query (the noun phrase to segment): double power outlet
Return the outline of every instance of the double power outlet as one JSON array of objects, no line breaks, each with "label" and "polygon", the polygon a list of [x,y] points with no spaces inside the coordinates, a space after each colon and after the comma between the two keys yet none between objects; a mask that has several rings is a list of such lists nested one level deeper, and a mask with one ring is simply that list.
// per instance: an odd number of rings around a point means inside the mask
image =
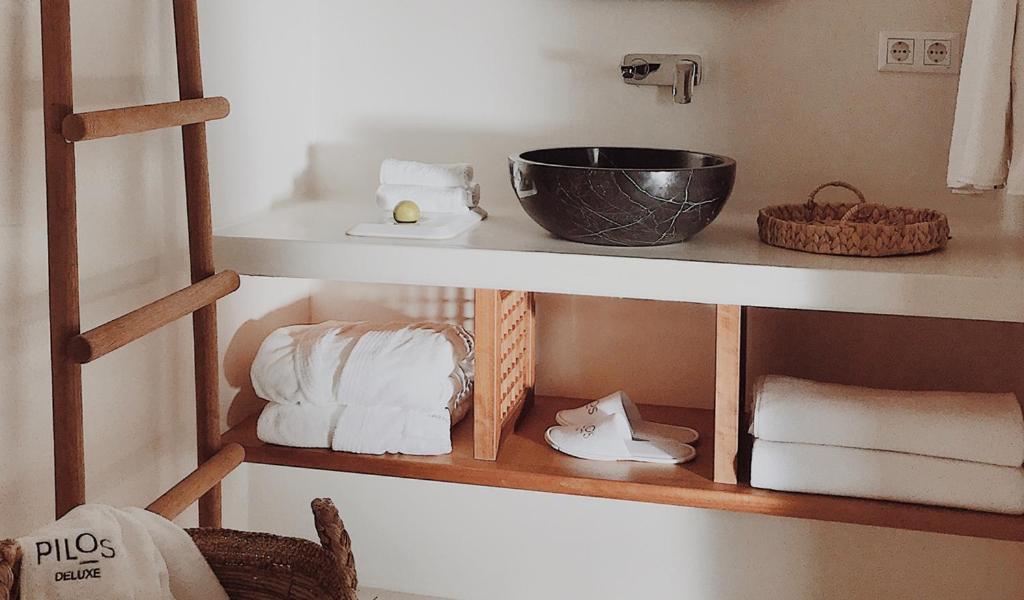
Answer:
[{"label": "double power outlet", "polygon": [[888,31],[879,33],[878,54],[878,71],[956,74],[960,69],[960,34],[949,32],[930,32]]}]

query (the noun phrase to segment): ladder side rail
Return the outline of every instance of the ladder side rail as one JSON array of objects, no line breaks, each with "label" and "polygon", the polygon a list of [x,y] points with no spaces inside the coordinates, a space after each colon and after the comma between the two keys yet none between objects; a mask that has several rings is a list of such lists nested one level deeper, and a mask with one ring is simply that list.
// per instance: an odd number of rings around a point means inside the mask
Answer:
[{"label": "ladder side rail", "polygon": [[73,90],[71,45],[70,0],[40,0],[42,44],[43,106],[45,153],[49,298],[55,494],[55,511],[57,519],[85,501],[85,478],[81,367],[69,357],[69,341],[80,333],[80,322],[75,157],[74,145],[66,142],[62,133],[62,124],[65,117],[73,112]]},{"label": "ladder side rail", "polygon": [[[212,222],[206,132],[205,123],[183,125],[182,130],[191,277],[193,284],[214,274]],[[221,449],[216,305],[211,305],[195,312],[192,317],[195,358],[198,463],[203,464]],[[173,5],[179,93],[180,100],[203,98],[197,1],[193,0],[174,0]],[[199,501],[199,521],[201,527],[220,527],[222,502],[220,484],[213,486]]]}]

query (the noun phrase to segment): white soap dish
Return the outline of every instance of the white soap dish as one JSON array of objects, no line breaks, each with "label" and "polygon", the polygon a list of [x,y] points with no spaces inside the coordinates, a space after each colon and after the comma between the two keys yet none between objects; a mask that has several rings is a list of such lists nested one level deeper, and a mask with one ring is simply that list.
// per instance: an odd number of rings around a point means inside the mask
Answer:
[{"label": "white soap dish", "polygon": [[456,237],[476,227],[487,215],[486,211],[478,207],[464,213],[422,213],[419,222],[409,224],[395,222],[390,211],[382,211],[377,221],[357,224],[347,231],[347,235],[363,237],[401,238],[412,239],[444,240]]}]

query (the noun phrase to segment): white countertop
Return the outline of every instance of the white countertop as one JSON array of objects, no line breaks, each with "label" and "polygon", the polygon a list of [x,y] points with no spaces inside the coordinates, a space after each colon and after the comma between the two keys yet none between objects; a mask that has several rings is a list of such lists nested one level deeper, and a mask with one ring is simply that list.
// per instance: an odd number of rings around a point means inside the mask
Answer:
[{"label": "white countertop", "polygon": [[941,200],[931,205],[949,215],[953,238],[945,250],[928,255],[877,259],[820,256],[770,247],[757,240],[756,209],[732,199],[718,219],[687,243],[651,248],[624,248],[587,245],[556,239],[538,226],[516,205],[486,206],[492,215],[476,229],[454,240],[438,241],[355,238],[344,233],[354,224],[371,219],[376,208],[370,203],[333,199],[293,201],[215,233],[215,254],[219,269],[233,269],[242,274],[376,283],[514,289],[544,292],[784,308],[1024,322],[1024,219],[1011,219],[996,202],[971,199]]}]

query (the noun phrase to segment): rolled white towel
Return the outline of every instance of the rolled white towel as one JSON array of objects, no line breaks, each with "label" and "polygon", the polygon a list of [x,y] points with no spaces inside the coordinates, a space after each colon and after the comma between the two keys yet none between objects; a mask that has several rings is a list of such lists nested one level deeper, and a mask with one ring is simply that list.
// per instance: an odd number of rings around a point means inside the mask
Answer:
[{"label": "rolled white towel", "polygon": [[264,408],[257,422],[257,437],[263,442],[279,445],[304,448],[330,448],[332,443],[338,416],[344,409],[343,405],[322,406],[307,404],[280,404],[271,401]]},{"label": "rolled white towel", "polygon": [[770,441],[815,444],[901,452],[1014,467],[1024,465],[1024,417],[1015,394],[943,392],[916,392],[876,389],[817,382],[789,377],[772,375],[761,378],[755,386],[755,404],[751,433],[757,438]]},{"label": "rolled white towel", "polygon": [[756,439],[752,448],[751,485],[756,488],[888,500],[1011,514],[1024,514],[1024,469],[894,452],[806,444],[774,442]]},{"label": "rolled white towel", "polygon": [[480,196],[480,188],[477,183],[469,187],[430,187],[406,185],[381,185],[377,192],[377,202],[379,207],[390,211],[400,202],[409,200],[416,203],[422,212],[445,213],[452,213],[463,212],[475,207],[479,204]]},{"label": "rolled white towel", "polygon": [[410,455],[443,455],[452,452],[451,435],[451,417],[447,410],[426,411],[397,406],[352,404],[344,406],[337,420],[331,446],[332,450],[368,454],[400,453]]},{"label": "rolled white towel", "polygon": [[387,159],[382,162],[380,172],[380,184],[411,185],[433,187],[471,187],[474,177],[474,168],[469,164],[464,163],[452,164],[431,164],[413,161],[406,161],[394,159]]}]

